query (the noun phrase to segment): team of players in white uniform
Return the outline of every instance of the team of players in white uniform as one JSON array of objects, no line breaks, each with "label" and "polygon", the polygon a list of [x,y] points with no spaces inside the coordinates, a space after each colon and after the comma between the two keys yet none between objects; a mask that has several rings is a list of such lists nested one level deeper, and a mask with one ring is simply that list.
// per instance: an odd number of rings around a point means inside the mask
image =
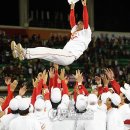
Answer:
[{"label": "team of players in white uniform", "polygon": [[[31,104],[31,98],[27,98],[23,97],[23,93],[25,93],[25,89],[21,90],[21,94],[13,98],[10,102],[8,107],[11,109],[11,112],[1,116],[0,121],[0,130],[126,130],[130,129],[129,125],[124,124],[124,121],[130,119],[130,104],[124,101],[126,98],[130,102],[130,86],[125,84],[126,88],[120,87],[121,94],[120,95],[116,93],[112,93],[109,91],[105,92],[98,96],[95,92],[92,92],[87,95],[79,92],[77,95],[76,100],[72,98],[66,93],[62,94],[62,90],[58,87],[54,86],[49,91],[46,87],[45,93],[50,91],[50,99],[41,94],[37,95],[36,99],[34,104]],[[91,40],[91,30],[88,24],[88,17],[86,20],[87,15],[86,4],[86,0],[83,0],[82,3],[84,12],[83,13],[83,22],[80,20],[76,26],[73,17],[71,17],[71,22],[72,28],[71,33],[71,37],[63,49],[55,49],[43,47],[31,48],[26,49],[22,48],[21,44],[16,45],[15,41],[11,41],[11,47],[14,58],[18,58],[21,60],[38,58],[47,60],[60,65],[67,65],[71,64],[75,60],[79,58],[87,48]],[[69,2],[71,6],[71,16],[74,16],[73,13],[75,4],[78,0],[72,1],[71,0],[67,2]],[[79,75],[79,79],[83,79],[80,73]],[[62,74],[61,83],[64,77]],[[77,75],[74,77],[77,79]],[[77,82],[80,84],[82,82]]]},{"label": "team of players in white uniform", "polygon": [[[54,87],[52,86],[51,90],[47,87],[39,94],[36,97],[34,104],[31,103],[32,97],[24,97],[26,91],[26,87],[24,85],[19,91],[19,95],[15,96],[11,99],[7,108],[11,109],[11,113],[5,113],[0,119],[0,130],[62,130],[60,129],[67,130],[116,130],[114,129],[123,130],[130,130],[130,125],[123,122],[130,119],[130,104],[126,100],[130,102],[130,84],[125,83],[123,87],[120,87],[120,95],[113,91],[109,91],[99,94],[95,89],[87,95],[82,93],[77,93],[76,101],[70,94],[62,93],[64,88]],[[79,70],[78,70],[74,76],[76,81],[77,81],[79,86],[83,83],[82,75]],[[59,75],[58,81],[61,80],[61,84],[66,78],[64,69],[61,69],[61,73]],[[44,84],[47,80],[47,71],[46,74],[44,72]],[[35,90],[36,85],[38,80],[32,82]],[[53,71],[50,71],[49,76],[53,75]],[[48,98],[46,94],[50,94],[50,98]],[[76,91],[78,92],[78,87]],[[66,84],[67,86],[67,81]]]}]

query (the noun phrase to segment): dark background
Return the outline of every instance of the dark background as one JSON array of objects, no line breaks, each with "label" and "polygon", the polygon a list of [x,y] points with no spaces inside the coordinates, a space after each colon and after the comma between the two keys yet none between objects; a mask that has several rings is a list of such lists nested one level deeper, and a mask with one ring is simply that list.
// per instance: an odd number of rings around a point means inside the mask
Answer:
[{"label": "dark background", "polygon": [[3,0],[1,1],[0,2],[0,25],[19,25],[19,1],[17,0],[10,0],[12,1],[8,0]]},{"label": "dark background", "polygon": [[[107,1],[103,0],[95,0],[94,3],[94,16],[95,30],[98,31],[115,31],[126,32],[130,32],[130,24],[129,26],[130,20],[129,1],[110,0]],[[18,0],[11,0],[13,1],[6,0],[2,0],[0,4],[0,25],[14,25],[19,26],[19,4]],[[32,0],[29,0],[29,11],[33,9],[35,10],[36,9],[53,10],[62,11],[66,14],[70,13],[69,12],[69,6],[67,0],[40,0],[36,1]],[[76,6],[76,8],[77,12],[81,13],[81,11],[80,4]]]},{"label": "dark background", "polygon": [[103,30],[112,31],[119,31],[130,32],[130,7],[129,0],[122,1],[118,0],[95,0],[95,7],[94,11],[95,15],[95,29],[97,30],[101,30],[105,31]]}]

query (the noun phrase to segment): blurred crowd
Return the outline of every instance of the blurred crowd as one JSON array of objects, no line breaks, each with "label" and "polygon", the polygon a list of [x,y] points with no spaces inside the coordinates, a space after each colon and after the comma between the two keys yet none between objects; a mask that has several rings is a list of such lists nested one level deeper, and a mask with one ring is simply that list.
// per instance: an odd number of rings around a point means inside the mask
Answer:
[{"label": "blurred crowd", "polygon": [[[60,11],[60,9],[50,10],[52,9],[48,10],[31,10],[30,13],[29,26],[32,27],[42,27],[49,28],[47,27],[52,28],[67,29],[70,29],[69,22],[69,12],[67,11],[63,11],[63,9],[62,7]],[[78,16],[78,14],[75,15],[78,17],[81,15]]]},{"label": "blurred crowd", "polygon": [[[93,36],[88,48],[80,58],[71,65],[69,66],[65,66],[67,73],[71,76],[75,71],[75,69],[80,68],[83,72],[85,76],[86,86],[86,87],[90,85],[94,82],[92,76],[101,74],[103,69],[108,67],[113,69],[113,70],[115,74],[115,78],[121,83],[127,82],[130,83],[130,60],[129,62],[130,54],[130,38],[124,36],[124,37],[109,36],[106,34],[100,34],[100,36],[96,37]],[[14,60],[11,53],[10,44],[11,41],[14,40],[18,43],[21,43],[24,48],[31,47],[29,48],[33,47],[44,46],[54,48],[62,48],[66,43],[69,39],[69,35],[65,34],[60,34],[58,33],[54,34],[52,33],[48,39],[42,39],[41,40],[40,35],[33,34],[31,38],[25,35],[24,36],[19,34],[19,35],[10,36],[4,31],[0,31],[0,81],[0,85],[4,84],[2,79],[7,76],[10,76],[16,78],[17,76],[18,80],[20,80],[24,81],[27,79],[34,77],[40,71],[51,66],[53,64],[39,59],[27,60],[20,62],[18,61],[20,60]],[[119,63],[119,59],[128,59],[129,63],[123,65]]]}]

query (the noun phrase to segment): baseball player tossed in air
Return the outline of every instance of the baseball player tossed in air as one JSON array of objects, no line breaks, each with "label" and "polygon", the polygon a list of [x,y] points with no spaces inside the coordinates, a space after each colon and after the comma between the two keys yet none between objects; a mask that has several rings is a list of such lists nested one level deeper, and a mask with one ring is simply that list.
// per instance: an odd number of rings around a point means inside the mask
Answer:
[{"label": "baseball player tossed in air", "polygon": [[88,12],[86,4],[86,0],[82,0],[81,2],[83,6],[83,21],[78,21],[76,25],[75,14],[75,3],[73,2],[70,3],[70,21],[71,31],[71,35],[70,39],[64,47],[63,49],[58,49],[45,47],[41,47],[29,48],[24,49],[20,43],[16,44],[15,41],[12,41],[11,43],[11,47],[12,53],[14,58],[19,58],[20,60],[29,59],[33,59],[37,58],[46,60],[63,66],[71,64],[80,57],[83,53],[88,47],[89,42],[90,44],[91,39],[91,35],[92,33],[90,27],[88,23],[89,19],[88,18]]}]

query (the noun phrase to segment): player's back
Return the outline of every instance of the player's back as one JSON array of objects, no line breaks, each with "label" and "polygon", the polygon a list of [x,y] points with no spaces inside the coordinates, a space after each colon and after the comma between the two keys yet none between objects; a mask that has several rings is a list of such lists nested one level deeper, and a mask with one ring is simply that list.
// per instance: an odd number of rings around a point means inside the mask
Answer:
[{"label": "player's back", "polygon": [[91,30],[89,26],[87,29],[79,30],[81,31],[76,31],[71,34],[71,38],[70,39],[64,47],[63,49],[70,51],[77,57],[75,58],[79,58],[87,48],[89,43],[90,43],[91,39]]}]

